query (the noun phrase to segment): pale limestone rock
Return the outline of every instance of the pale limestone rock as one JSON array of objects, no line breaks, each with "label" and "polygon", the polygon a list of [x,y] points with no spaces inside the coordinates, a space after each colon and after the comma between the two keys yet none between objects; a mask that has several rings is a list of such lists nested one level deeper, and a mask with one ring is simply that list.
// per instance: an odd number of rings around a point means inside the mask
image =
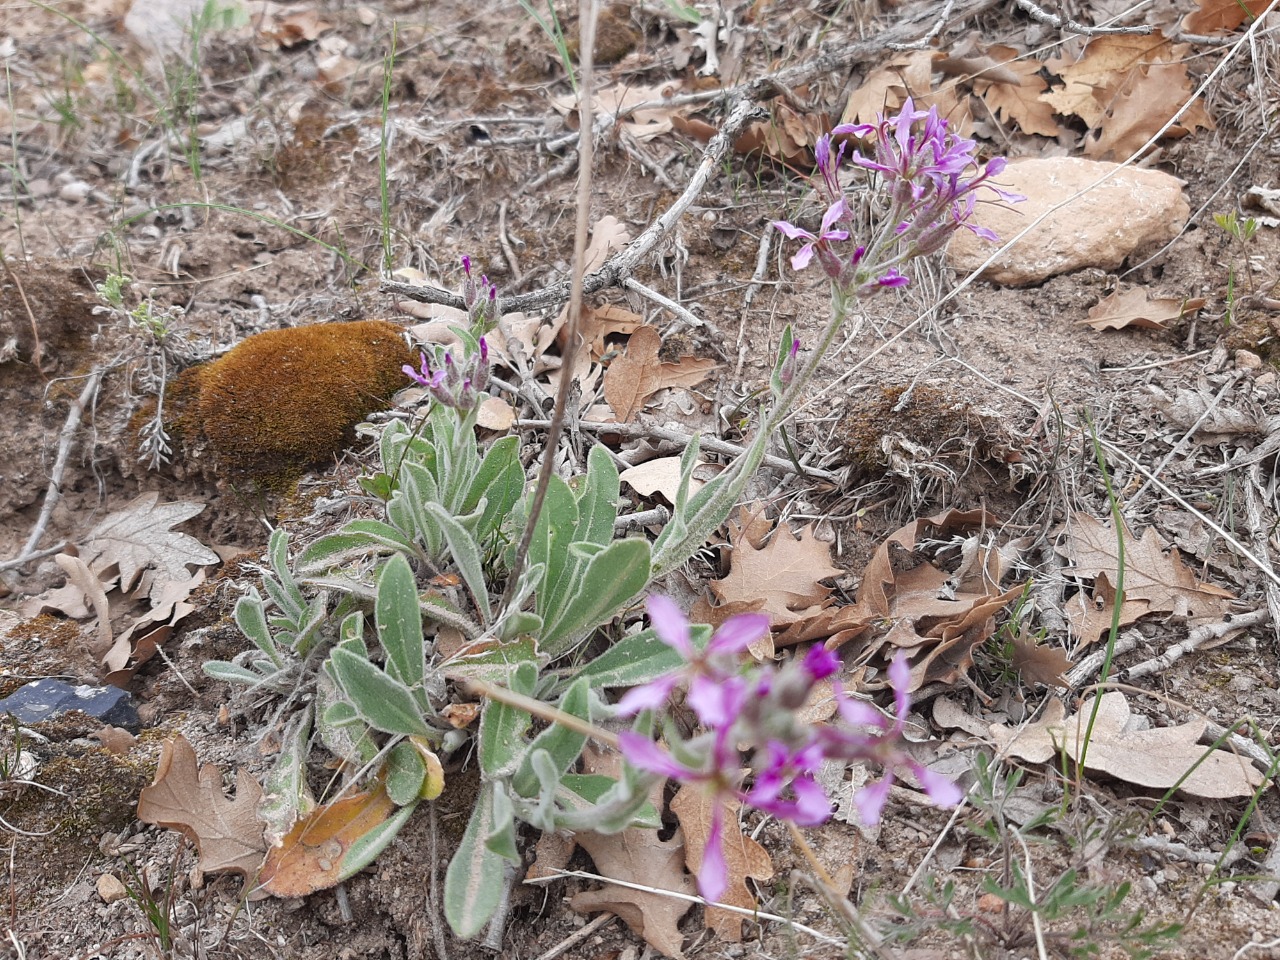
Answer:
[{"label": "pale limestone rock", "polygon": [[99,897],[105,903],[109,904],[124,898],[128,895],[127,889],[121,880],[109,873],[105,873],[98,877],[96,886]]},{"label": "pale limestone rock", "polygon": [[[1007,286],[1026,286],[1058,274],[1089,267],[1114,269],[1136,250],[1149,249],[1173,239],[1187,220],[1190,208],[1182,194],[1183,181],[1162,172],[1131,167],[1118,170],[1119,164],[1075,158],[1013,160],[996,179],[1001,188],[1028,197],[1024,202],[1013,204],[980,202],[972,221],[995,231],[1002,244],[1063,200],[1070,201],[1047,217],[983,272],[982,278]],[[948,265],[964,274],[980,266],[998,247],[961,228],[953,237],[947,250]],[[1113,170],[1117,172],[1102,183],[1094,184]]]}]

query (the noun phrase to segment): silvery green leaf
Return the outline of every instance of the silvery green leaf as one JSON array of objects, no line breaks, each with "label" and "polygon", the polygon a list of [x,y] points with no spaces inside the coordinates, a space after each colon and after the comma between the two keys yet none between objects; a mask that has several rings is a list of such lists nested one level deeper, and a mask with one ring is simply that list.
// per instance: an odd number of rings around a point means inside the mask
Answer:
[{"label": "silvery green leaf", "polygon": [[575,584],[576,589],[564,604],[557,619],[545,628],[541,639],[543,650],[554,657],[562,654],[579,642],[594,628],[616,616],[650,581],[650,548],[648,542],[640,538],[630,538],[614,542],[594,556],[582,567]]},{"label": "silvery green leaf", "polygon": [[560,584],[566,569],[569,549],[578,520],[577,501],[567,483],[552,475],[528,552],[528,562],[544,564],[546,573],[537,595],[537,611],[547,622],[554,616],[553,599],[562,588]]},{"label": "silvery green leaf", "polygon": [[[485,701],[481,716],[478,750],[481,769],[488,779],[497,779],[511,775],[519,767],[527,746],[524,736],[533,719],[528,712],[493,699]],[[532,697],[536,684],[538,673],[536,665],[529,661],[522,661],[512,673],[509,686],[512,691]]]},{"label": "silvery green leaf", "polygon": [[385,784],[388,795],[397,806],[405,806],[416,802],[426,776],[426,768],[421,753],[408,741],[402,741],[393,747],[388,756],[385,771]]},{"label": "silvery green leaf", "polygon": [[[532,765],[535,756],[544,757],[557,777],[569,770],[578,759],[587,740],[586,735],[557,723],[552,723],[535,737],[519,770],[512,780],[512,787],[518,796],[533,797],[541,785]],[[568,690],[557,705],[560,710],[590,723],[590,688],[586,680],[578,680]],[[545,794],[545,782],[541,786]]]},{"label": "silvery green leaf", "polygon": [[328,619],[328,594],[324,591],[318,591],[306,609],[305,615],[299,624],[299,628],[294,641],[294,654],[300,657],[305,657],[310,651],[319,635],[320,628]]},{"label": "silvery green leaf", "polygon": [[573,540],[577,543],[594,543],[604,547],[612,541],[620,493],[620,483],[618,471],[607,450],[601,444],[592,447],[588,457],[586,480],[578,505],[578,520]]},{"label": "silvery green leaf", "polygon": [[300,573],[314,573],[329,569],[350,558],[374,552],[388,552],[414,555],[418,552],[413,543],[393,526],[376,520],[353,520],[344,525],[338,532],[321,538],[307,547],[298,558],[297,568]]},{"label": "silvery green leaf", "polygon": [[283,675],[283,671],[277,671],[268,660],[257,660],[254,664],[262,669],[252,669],[224,661],[207,661],[201,667],[207,675],[220,681],[253,687],[263,686],[273,689],[281,689],[283,685],[275,681],[277,673]]},{"label": "silvery green leaf", "polygon": [[498,637],[506,643],[523,635],[538,635],[541,631],[543,621],[541,617],[529,611],[514,611],[498,624]]},{"label": "silvery green leaf", "polygon": [[502,896],[505,866],[503,857],[487,848],[486,841],[494,832],[495,823],[493,811],[495,784],[490,781],[482,786],[461,842],[447,869],[443,896],[445,917],[454,932],[460,939],[470,939],[479,933],[495,912]]},{"label": "silvery green leaf", "polygon": [[353,841],[341,859],[338,874],[339,881],[348,879],[373,862],[386,848],[399,832],[416,808],[416,802],[399,809],[386,820]]},{"label": "silvery green leaf", "polygon": [[368,724],[364,722],[351,704],[343,698],[335,682],[326,671],[317,673],[315,714],[317,731],[323,744],[329,751],[355,768],[359,768],[372,761],[380,751],[373,739]]},{"label": "silvery green leaf", "polygon": [[630,783],[627,779],[617,780],[601,775],[583,774],[567,774],[561,779],[560,810],[557,815],[557,828],[573,830],[592,830],[604,834],[616,833],[633,826],[661,828],[661,818],[654,806],[647,798],[648,787],[646,783]]},{"label": "silvery green leaf", "polygon": [[[595,688],[630,687],[647,683],[684,665],[685,659],[678,651],[662,642],[650,627],[638,633],[625,637],[578,671],[574,679],[585,679]],[[705,649],[713,630],[707,625],[692,625],[691,640],[696,649]]]},{"label": "silvery green leaf", "polygon": [[425,667],[422,621],[415,579],[407,560],[400,554],[395,554],[384,565],[377,577],[377,595],[375,603],[375,615],[379,641],[387,655],[387,672],[410,688],[420,683],[424,677]]},{"label": "silvery green leaf", "polygon": [[427,736],[432,733],[422,717],[418,703],[409,688],[355,653],[339,647],[330,652],[329,662],[332,666],[334,676],[344,695],[362,719],[376,729],[386,733]]},{"label": "silvery green leaf", "polygon": [[244,635],[254,643],[270,660],[277,668],[284,667],[284,660],[267,624],[263,602],[256,589],[250,587],[247,595],[239,598],[234,609],[234,619]]},{"label": "silvery green leaf", "polygon": [[476,529],[477,538],[483,542],[500,526],[522,494],[524,486],[524,475],[519,462],[519,437],[507,436],[499,439],[491,445],[471,483],[461,507],[461,513],[470,514],[484,501],[485,507]]},{"label": "silvery green leaf", "polygon": [[262,798],[257,808],[257,817],[266,824],[264,837],[272,845],[278,845],[293,827],[297,820],[311,811],[316,805],[307,782],[305,766],[311,729],[311,710],[305,710],[292,717],[280,739],[280,748],[274,764],[264,780]]},{"label": "silvery green leaf", "polygon": [[425,509],[427,504],[435,502],[439,495],[434,477],[426,468],[414,463],[406,463],[402,475],[400,489],[388,504],[388,515],[398,524],[408,524],[430,558],[437,560],[441,558],[444,542],[442,533],[431,514]]},{"label": "silvery green leaf", "polygon": [[516,843],[513,805],[502,784],[496,784],[493,793],[493,821],[491,829],[485,840],[485,846],[491,851],[512,862],[519,862],[520,857]]},{"label": "silvery green leaf", "polygon": [[488,623],[492,617],[480,549],[471,535],[460,522],[446,512],[439,504],[429,503],[424,506],[441,530],[460,575],[468,588],[481,613],[483,622]]}]

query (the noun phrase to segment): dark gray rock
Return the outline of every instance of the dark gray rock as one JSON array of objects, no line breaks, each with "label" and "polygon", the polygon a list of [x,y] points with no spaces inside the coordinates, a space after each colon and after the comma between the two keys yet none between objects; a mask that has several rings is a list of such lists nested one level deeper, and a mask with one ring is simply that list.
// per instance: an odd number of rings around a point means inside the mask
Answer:
[{"label": "dark gray rock", "polygon": [[33,724],[57,717],[74,710],[79,710],[109,725],[120,727],[135,733],[140,729],[140,720],[128,692],[112,686],[73,685],[59,679],[45,678],[28,683],[0,702],[0,713],[10,713],[23,724]]}]

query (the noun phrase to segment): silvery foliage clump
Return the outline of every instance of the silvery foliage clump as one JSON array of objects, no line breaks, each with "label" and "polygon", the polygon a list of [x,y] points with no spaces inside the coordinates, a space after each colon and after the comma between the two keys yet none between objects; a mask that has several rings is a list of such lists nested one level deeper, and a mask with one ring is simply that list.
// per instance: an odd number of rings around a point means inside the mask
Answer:
[{"label": "silvery foliage clump", "polygon": [[184,367],[208,358],[212,351],[207,341],[190,337],[182,328],[186,311],[179,305],[159,307],[150,296],[142,297],[135,306],[129,306],[127,300],[131,279],[121,274],[110,274],[94,287],[102,304],[94,307],[93,314],[109,316],[121,324],[130,342],[129,349],[111,362],[126,365],[129,371],[129,389],[132,394],[155,398],[155,408],[138,430],[138,460],[146,462],[148,469],[155,470],[170,462],[172,455],[172,440],[165,426],[165,392],[170,379]]},{"label": "silvery foliage clump", "polygon": [[[378,434],[378,470],[360,483],[383,504],[383,518],[353,520],[289,558],[283,533],[272,538],[268,601],[251,592],[237,606],[236,619],[256,647],[241,663],[207,665],[213,675],[255,687],[284,689],[313,657],[324,657],[315,677],[316,706],[291,728],[272,782],[276,816],[284,823],[307,804],[304,769],[311,720],[325,746],[360,771],[374,770],[402,811],[359,848],[361,865],[377,854],[426,791],[433,757],[473,742],[482,784],[460,846],[446,871],[445,915],[458,936],[474,937],[497,910],[509,862],[517,862],[516,821],[544,830],[617,831],[636,824],[657,825],[657,813],[645,798],[654,776],[627,764],[618,778],[579,770],[586,727],[618,717],[603,696],[608,689],[640,687],[682,670],[688,651],[706,651],[712,630],[690,625],[689,644],[670,645],[650,629],[625,634],[586,664],[579,657],[597,631],[637,605],[654,581],[684,564],[726,521],[858,298],[907,283],[898,267],[938,248],[942,235],[966,224],[976,189],[998,166],[976,175],[971,143],[951,136],[935,112],[917,112],[908,102],[899,118],[844,131],[879,140],[875,159],[853,153],[853,162],[875,172],[892,197],[892,223],[865,245],[851,241],[851,214],[835,172],[844,155],[827,137],[818,145],[820,183],[831,196],[818,234],[779,220],[780,232],[807,241],[792,263],[798,270],[817,260],[832,282],[833,312],[814,349],[803,362],[791,327],[782,332],[758,430],[742,455],[694,493],[689,492],[700,449],[696,436],[684,452],[672,518],[653,543],[640,536],[614,536],[621,494],[617,469],[602,446],[591,449],[584,474],[568,482],[553,477],[518,582],[506,590],[532,497],[514,435],[482,444],[473,429],[489,376],[486,336],[497,323],[497,292],[464,261],[468,327],[457,327],[458,354],[436,346],[405,374],[424,387],[431,406],[412,428],[394,420]],[[485,696],[475,737],[449,723],[450,692],[477,681],[509,691],[503,699]],[[523,696],[581,722],[549,724],[535,734],[533,714],[512,704]],[[652,737],[655,716],[648,709],[632,723],[633,734]],[[365,636],[370,609],[374,630]]]}]

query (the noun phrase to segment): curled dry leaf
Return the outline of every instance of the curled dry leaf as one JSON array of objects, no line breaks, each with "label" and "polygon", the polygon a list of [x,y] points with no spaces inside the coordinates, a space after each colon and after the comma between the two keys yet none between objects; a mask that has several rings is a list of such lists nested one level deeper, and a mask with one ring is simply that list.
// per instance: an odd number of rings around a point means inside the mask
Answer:
[{"label": "curled dry leaf", "polygon": [[1034,638],[1022,634],[1012,641],[1013,652],[1012,657],[1013,665],[1025,683],[1036,683],[1068,689],[1070,685],[1064,675],[1074,665],[1063,651],[1046,643],[1037,643]]},{"label": "curled dry leaf", "polygon": [[[622,471],[619,477],[620,481],[628,485],[643,497],[651,497],[656,493],[660,494],[670,503],[675,504],[681,473],[681,457],[665,457],[647,461]],[[707,482],[694,476],[690,480],[689,491],[691,496]],[[705,466],[704,461],[699,461],[697,466]]]},{"label": "curled dry leaf", "polygon": [[1062,750],[1077,763],[1083,753],[1085,769],[1111,776],[1141,787],[1166,790],[1176,785],[1184,793],[1208,799],[1251,796],[1266,779],[1251,765],[1249,759],[1223,749],[1211,750],[1198,744],[1206,729],[1206,720],[1196,720],[1175,726],[1140,730],[1123,693],[1113,690],[1103,695],[1090,739],[1085,737],[1094,700],[1084,700],[1078,713],[1068,718],[1061,700],[1050,699],[1040,720],[1024,728],[994,724],[988,731],[1007,754],[1035,763],[1048,763]]},{"label": "curled dry leaf", "polygon": [[1122,329],[1130,326],[1151,329],[1166,329],[1167,324],[1203,307],[1206,302],[1203,298],[1188,299],[1166,298],[1149,299],[1147,288],[1136,287],[1122,294],[1118,290],[1105,298],[1090,310],[1086,318],[1076,323],[1090,325],[1096,330]]},{"label": "curled dry leaf", "polygon": [[650,395],[661,389],[680,386],[690,388],[705,380],[719,365],[716,361],[685,357],[674,363],[660,361],[658,356],[661,345],[661,336],[654,327],[640,327],[629,339],[626,354],[611,363],[604,377],[604,397],[621,422],[630,422],[639,412]]},{"label": "curled dry leaf", "polygon": [[139,793],[137,817],[144,822],[179,831],[195,844],[199,855],[197,870],[203,874],[234,872],[247,880],[256,876],[267,849],[263,823],[255,814],[263,792],[257,781],[243,769],[238,772],[235,798],[230,800],[223,792],[221,771],[213,763],[197,768],[197,758],[189,742],[180,734],[164,744],[154,782]]},{"label": "curled dry leaf", "polygon": [[[686,844],[686,865],[694,874],[701,866],[710,829],[714,802],[727,802],[722,840],[728,875],[728,885],[719,902],[755,911],[757,903],[746,881],[750,878],[762,881],[770,879],[775,872],[769,853],[756,841],[742,834],[737,825],[738,802],[719,801],[697,786],[686,785],[681,788],[671,802],[671,808],[680,821]],[[741,942],[743,914],[707,907],[705,925],[723,939],[733,942]]]}]

